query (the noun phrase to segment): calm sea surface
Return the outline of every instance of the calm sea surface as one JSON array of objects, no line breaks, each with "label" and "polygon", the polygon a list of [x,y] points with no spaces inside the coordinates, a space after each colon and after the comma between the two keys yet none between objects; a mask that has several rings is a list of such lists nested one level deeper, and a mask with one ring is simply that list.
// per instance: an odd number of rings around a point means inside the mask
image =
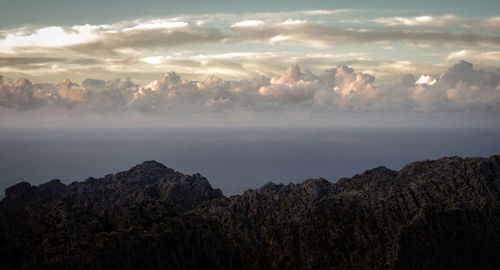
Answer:
[{"label": "calm sea surface", "polygon": [[6,188],[20,181],[28,181],[36,185],[57,177],[66,183],[85,180],[89,176],[99,177],[127,169],[145,160],[156,160],[176,170],[189,174],[198,172],[207,177],[214,188],[220,188],[226,196],[241,193],[246,189],[259,187],[269,181],[286,183],[303,181],[308,178],[323,177],[333,182],[342,177],[349,177],[370,168],[382,165],[392,169],[399,169],[408,162],[456,155],[461,156],[488,156],[500,153],[500,129],[376,129],[372,128],[366,129],[309,129],[201,128],[141,129],[0,129],[0,191],[2,195]]}]

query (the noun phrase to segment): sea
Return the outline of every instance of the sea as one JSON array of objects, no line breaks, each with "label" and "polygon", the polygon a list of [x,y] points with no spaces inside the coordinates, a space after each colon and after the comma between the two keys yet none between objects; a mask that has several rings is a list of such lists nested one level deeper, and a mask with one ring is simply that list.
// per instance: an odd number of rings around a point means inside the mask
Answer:
[{"label": "sea", "polygon": [[146,160],[155,160],[185,174],[199,173],[206,177],[214,188],[220,188],[226,196],[243,193],[246,189],[255,189],[270,181],[274,183],[298,183],[310,178],[322,177],[334,182],[343,177],[350,177],[371,168],[383,166],[396,170],[410,162],[449,156],[474,157],[486,157],[500,153],[500,128],[278,128],[247,128],[0,128],[0,193],[2,198],[6,188],[20,181],[27,181],[36,185],[58,178],[65,183],[84,180],[89,177],[101,177],[107,174],[126,170]]}]

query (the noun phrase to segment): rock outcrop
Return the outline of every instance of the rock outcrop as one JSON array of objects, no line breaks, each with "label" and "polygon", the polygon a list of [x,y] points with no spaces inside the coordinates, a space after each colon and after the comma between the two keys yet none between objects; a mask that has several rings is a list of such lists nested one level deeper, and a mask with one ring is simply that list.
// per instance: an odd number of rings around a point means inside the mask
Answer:
[{"label": "rock outcrop", "polygon": [[269,183],[260,188],[227,198],[218,190],[211,187],[206,178],[197,174],[188,177],[151,160],[129,170],[99,179],[92,178],[66,185],[55,179],[37,187],[25,182],[7,188],[5,197],[0,203],[0,265],[2,269],[65,268],[124,269],[498,269],[500,262],[500,155],[487,158],[466,158],[450,157],[432,161],[413,162],[398,172],[381,167],[332,183],[324,179],[309,179],[300,184],[277,185]]}]

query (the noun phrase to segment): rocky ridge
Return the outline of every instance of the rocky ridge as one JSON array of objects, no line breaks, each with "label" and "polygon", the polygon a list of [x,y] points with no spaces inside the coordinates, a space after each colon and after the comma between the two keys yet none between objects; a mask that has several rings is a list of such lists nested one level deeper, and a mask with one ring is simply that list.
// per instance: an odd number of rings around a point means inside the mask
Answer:
[{"label": "rocky ridge", "polygon": [[413,162],[397,172],[381,166],[333,183],[323,179],[309,179],[299,184],[267,184],[260,188],[227,198],[217,189],[213,189],[205,178],[198,174],[190,176],[182,174],[153,161],[147,161],[128,170],[99,179],[93,178],[66,185],[55,179],[37,187],[25,182],[7,188],[5,197],[0,203],[0,264],[2,269],[68,268],[123,269],[479,269],[498,269],[500,263],[500,155],[487,158],[468,158],[448,157],[433,161]]}]

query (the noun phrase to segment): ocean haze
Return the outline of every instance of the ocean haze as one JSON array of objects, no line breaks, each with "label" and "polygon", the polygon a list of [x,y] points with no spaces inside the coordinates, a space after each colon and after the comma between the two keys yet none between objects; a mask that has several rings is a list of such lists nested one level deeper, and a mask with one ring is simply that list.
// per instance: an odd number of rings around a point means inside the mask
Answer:
[{"label": "ocean haze", "polygon": [[66,183],[82,181],[91,176],[99,177],[127,169],[145,160],[155,160],[186,174],[200,173],[208,178],[213,187],[221,189],[226,196],[240,193],[249,188],[257,188],[269,181],[280,183],[300,182],[308,178],[323,177],[333,182],[342,177],[349,177],[364,170],[382,165],[392,169],[400,169],[404,164],[417,160],[434,159],[446,156],[488,156],[500,153],[500,128],[269,128],[108,128],[26,128],[10,129],[2,128],[0,132],[0,189],[3,195],[5,188],[23,180],[36,185],[57,177]]}]

